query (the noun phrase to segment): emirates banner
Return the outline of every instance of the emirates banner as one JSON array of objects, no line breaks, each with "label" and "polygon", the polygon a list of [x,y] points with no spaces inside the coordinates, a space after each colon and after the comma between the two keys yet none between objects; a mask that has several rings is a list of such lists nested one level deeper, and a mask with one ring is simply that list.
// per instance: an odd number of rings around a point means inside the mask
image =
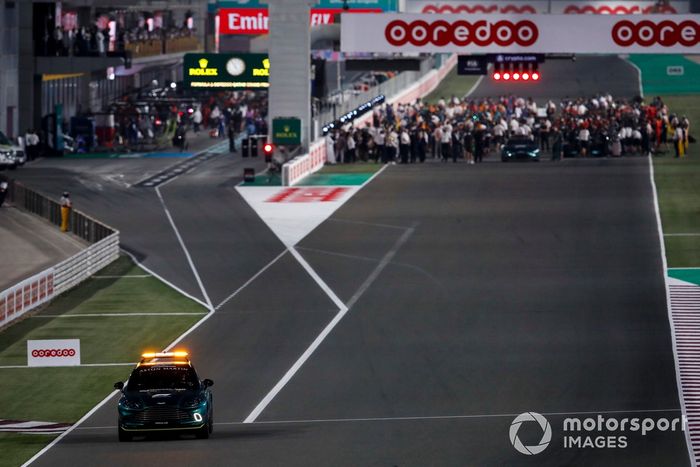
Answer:
[{"label": "emirates banner", "polygon": [[472,53],[579,53],[584,54],[665,53],[700,54],[700,15],[488,15],[424,14],[366,14],[362,15],[344,15],[341,24],[341,51],[346,52],[416,52],[435,53],[439,52]]},{"label": "emirates banner", "polygon": [[464,0],[460,1],[450,0],[445,1],[433,0],[407,0],[407,12],[412,13],[465,14],[535,14],[542,13],[565,14],[650,14],[654,13],[673,14],[684,14],[689,12],[689,1],[672,1],[661,5],[656,0],[646,0],[572,1],[560,0],[551,2],[546,0],[515,0],[511,1],[495,0]]}]

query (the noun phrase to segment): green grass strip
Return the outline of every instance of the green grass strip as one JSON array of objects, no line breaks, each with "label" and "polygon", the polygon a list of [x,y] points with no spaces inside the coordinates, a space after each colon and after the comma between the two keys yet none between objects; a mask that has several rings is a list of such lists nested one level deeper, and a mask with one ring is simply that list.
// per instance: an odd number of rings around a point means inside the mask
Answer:
[{"label": "green grass strip", "polygon": [[[119,363],[136,362],[143,350],[161,350],[201,319],[205,314],[190,316],[79,316],[86,313],[134,312],[149,313],[180,312],[205,313],[206,309],[192,300],[183,296],[154,277],[137,278],[91,279],[56,299],[41,311],[42,315],[71,315],[71,318],[27,318],[0,333],[0,366],[26,365],[26,341],[36,339],[80,338],[81,342],[81,363]],[[113,390],[113,382],[128,378],[132,366],[99,366],[95,367],[28,368],[0,368],[0,419],[74,423]],[[46,445],[54,437],[31,434],[0,434],[0,466],[19,466]],[[99,273],[100,276],[145,275],[148,274],[123,257]]]},{"label": "green grass strip", "polygon": [[[669,151],[662,156],[654,157],[655,179],[658,191],[660,208],[664,234],[691,233],[700,233],[700,143],[690,143],[687,156],[679,160],[673,157],[672,143],[669,143]],[[666,254],[669,268],[680,267],[700,267],[700,236],[665,236]],[[700,138],[700,133],[692,130],[700,123],[700,95],[690,95],[686,96],[661,96],[674,114],[687,115],[691,123],[691,133]]]}]

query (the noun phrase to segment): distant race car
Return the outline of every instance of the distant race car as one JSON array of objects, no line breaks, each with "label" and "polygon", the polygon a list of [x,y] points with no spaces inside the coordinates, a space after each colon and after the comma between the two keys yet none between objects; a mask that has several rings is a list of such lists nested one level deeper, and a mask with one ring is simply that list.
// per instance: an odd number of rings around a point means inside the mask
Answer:
[{"label": "distant race car", "polygon": [[540,151],[536,143],[526,136],[512,136],[502,148],[501,153],[501,159],[505,162],[513,160],[530,160],[539,161]]},{"label": "distant race car", "polygon": [[129,441],[135,435],[143,435],[153,432],[165,431],[193,433],[199,438],[208,438],[213,430],[213,398],[211,388],[213,381],[209,379],[200,380],[188,357],[187,352],[165,352],[161,353],[145,353],[126,383],[116,382],[113,387],[123,392],[118,404],[118,436],[120,441]]}]

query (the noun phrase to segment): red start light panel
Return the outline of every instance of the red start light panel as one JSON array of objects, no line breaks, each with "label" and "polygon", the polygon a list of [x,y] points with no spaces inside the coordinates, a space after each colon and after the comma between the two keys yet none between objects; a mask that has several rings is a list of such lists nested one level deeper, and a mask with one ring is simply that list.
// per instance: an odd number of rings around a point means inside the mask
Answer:
[{"label": "red start light panel", "polygon": [[521,73],[519,72],[513,72],[512,74],[508,72],[504,72],[502,73],[497,71],[493,73],[492,78],[497,81],[535,81],[539,80],[541,76],[540,76],[539,72],[534,71],[530,73],[525,71]]}]

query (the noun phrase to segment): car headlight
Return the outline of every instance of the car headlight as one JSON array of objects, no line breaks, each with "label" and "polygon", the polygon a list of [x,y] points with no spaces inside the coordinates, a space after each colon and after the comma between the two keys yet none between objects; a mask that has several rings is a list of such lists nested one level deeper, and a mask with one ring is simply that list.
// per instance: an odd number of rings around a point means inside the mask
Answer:
[{"label": "car headlight", "polygon": [[133,410],[136,409],[142,409],[143,407],[140,401],[127,399],[128,398],[123,398],[119,401],[119,405],[124,408]]},{"label": "car headlight", "polygon": [[531,152],[536,155],[539,154],[540,150],[538,147],[537,149],[535,149],[532,151]]},{"label": "car headlight", "polygon": [[197,397],[186,402],[182,405],[187,408],[197,408],[205,404],[207,400],[201,397]]}]

